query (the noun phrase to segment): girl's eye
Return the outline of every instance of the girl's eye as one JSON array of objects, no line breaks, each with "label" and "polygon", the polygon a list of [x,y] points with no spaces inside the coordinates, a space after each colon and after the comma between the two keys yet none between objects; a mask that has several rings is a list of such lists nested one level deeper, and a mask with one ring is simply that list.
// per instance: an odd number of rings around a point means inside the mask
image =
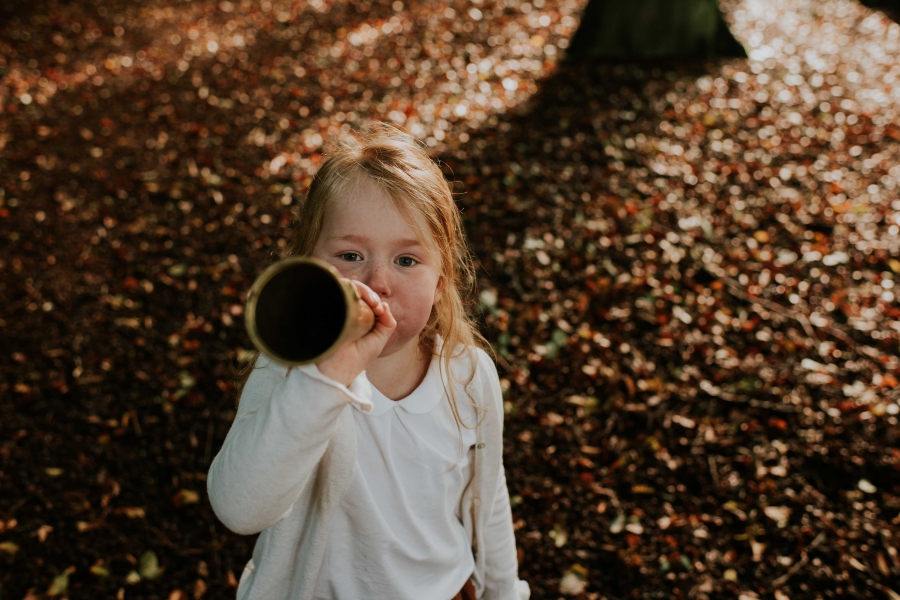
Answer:
[{"label": "girl's eye", "polygon": [[354,252],[347,252],[339,255],[342,259],[350,262],[354,262],[362,259],[359,254]]},{"label": "girl's eye", "polygon": [[417,261],[414,259],[410,257],[402,257],[398,259],[397,258],[398,263],[402,266],[409,267],[409,266],[413,266]]}]

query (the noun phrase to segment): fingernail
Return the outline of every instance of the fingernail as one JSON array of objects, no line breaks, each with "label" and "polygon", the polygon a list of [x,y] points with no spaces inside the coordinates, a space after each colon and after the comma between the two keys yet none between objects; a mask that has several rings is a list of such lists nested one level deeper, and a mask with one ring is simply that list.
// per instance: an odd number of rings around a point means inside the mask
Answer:
[{"label": "fingernail", "polygon": [[370,292],[370,298],[372,302],[377,302],[380,300],[379,299],[378,295],[373,292]]}]

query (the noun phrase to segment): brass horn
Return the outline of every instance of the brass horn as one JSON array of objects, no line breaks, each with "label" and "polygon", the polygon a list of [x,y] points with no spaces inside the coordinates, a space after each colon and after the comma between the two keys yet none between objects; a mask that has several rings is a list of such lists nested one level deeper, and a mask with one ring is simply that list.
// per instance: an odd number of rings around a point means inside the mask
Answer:
[{"label": "brass horn", "polygon": [[360,338],[374,327],[375,315],[349,280],[342,278],[336,269],[319,259],[294,256],[279,261],[266,268],[251,287],[245,306],[245,324],[251,340],[260,351],[278,362],[290,367],[319,362],[330,356],[342,343]]}]

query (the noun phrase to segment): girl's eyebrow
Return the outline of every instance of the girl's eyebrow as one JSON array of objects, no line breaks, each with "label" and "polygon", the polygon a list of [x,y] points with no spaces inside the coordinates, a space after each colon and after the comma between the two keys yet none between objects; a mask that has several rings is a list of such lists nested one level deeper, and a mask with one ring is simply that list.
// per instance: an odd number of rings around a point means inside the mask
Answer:
[{"label": "girl's eyebrow", "polygon": [[[352,234],[341,236],[333,236],[329,238],[329,241],[346,241],[364,244],[370,242],[369,238]],[[396,246],[401,247],[417,246],[422,247],[421,242],[415,238],[407,238],[398,240],[397,239]]]}]

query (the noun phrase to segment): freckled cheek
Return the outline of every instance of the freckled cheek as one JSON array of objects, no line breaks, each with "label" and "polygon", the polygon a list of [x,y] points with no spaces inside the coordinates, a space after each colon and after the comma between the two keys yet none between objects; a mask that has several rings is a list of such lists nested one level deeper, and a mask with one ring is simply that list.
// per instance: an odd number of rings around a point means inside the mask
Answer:
[{"label": "freckled cheek", "polygon": [[357,280],[362,281],[362,278],[355,268],[353,264],[343,261],[326,261],[337,269],[341,277],[351,280]]},{"label": "freckled cheek", "polygon": [[[431,312],[433,296],[419,290],[395,299],[397,305],[397,309],[394,313],[400,327],[404,329],[422,329],[427,322]],[[392,302],[388,300],[389,305]]]}]

